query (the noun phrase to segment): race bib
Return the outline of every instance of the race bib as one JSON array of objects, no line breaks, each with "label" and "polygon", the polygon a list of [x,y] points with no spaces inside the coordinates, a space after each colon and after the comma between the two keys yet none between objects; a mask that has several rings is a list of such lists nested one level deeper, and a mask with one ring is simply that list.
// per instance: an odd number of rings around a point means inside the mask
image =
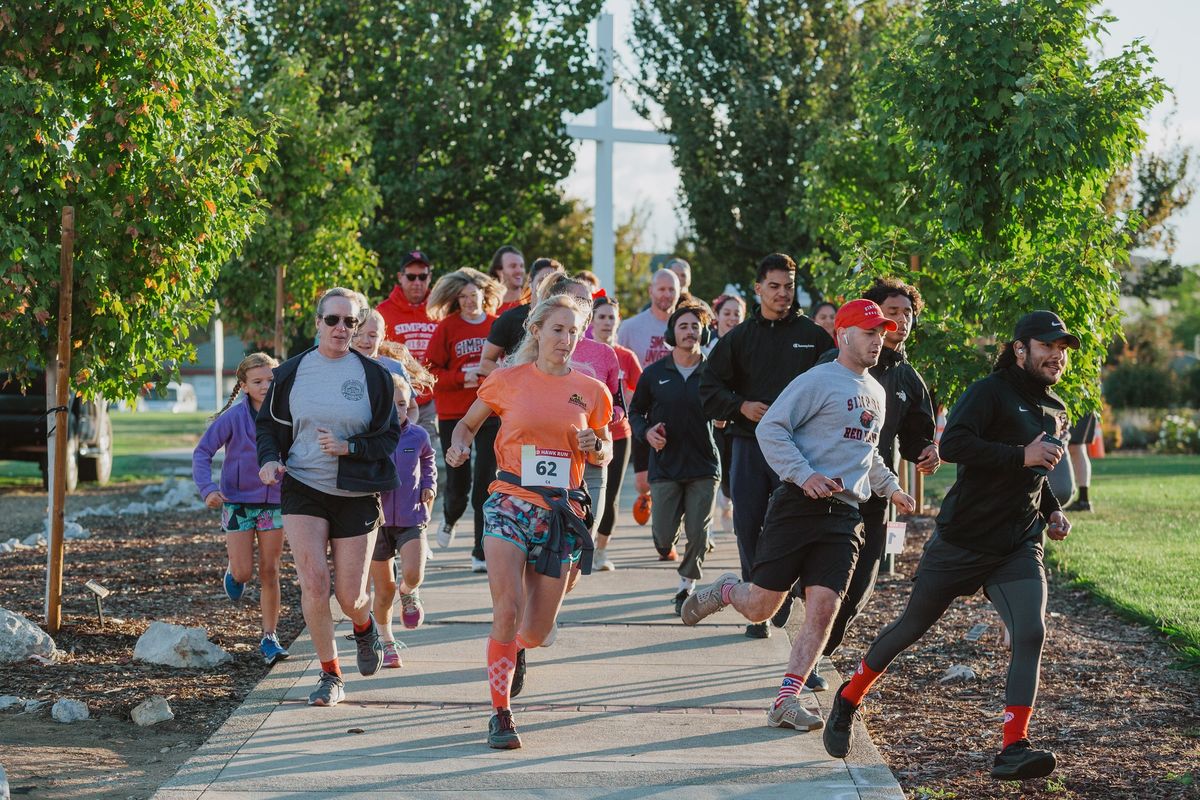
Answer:
[{"label": "race bib", "polygon": [[888,522],[886,525],[886,537],[885,554],[900,555],[904,550],[906,527],[906,523],[902,522]]},{"label": "race bib", "polygon": [[570,451],[543,448],[532,445],[523,445],[521,451],[521,482],[523,486],[555,487],[565,489],[569,488],[571,457]]}]

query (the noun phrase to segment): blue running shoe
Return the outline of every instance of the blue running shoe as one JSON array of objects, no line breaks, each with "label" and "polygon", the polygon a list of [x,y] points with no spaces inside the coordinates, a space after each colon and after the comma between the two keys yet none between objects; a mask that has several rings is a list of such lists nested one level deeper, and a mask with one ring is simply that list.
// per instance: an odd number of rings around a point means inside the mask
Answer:
[{"label": "blue running shoe", "polygon": [[276,634],[272,632],[263,636],[260,642],[260,650],[267,665],[272,666],[280,661],[287,660],[291,654],[280,644]]},{"label": "blue running shoe", "polygon": [[231,601],[236,602],[240,601],[245,589],[245,583],[235,581],[228,567],[224,573],[223,582],[224,590],[227,596]]}]

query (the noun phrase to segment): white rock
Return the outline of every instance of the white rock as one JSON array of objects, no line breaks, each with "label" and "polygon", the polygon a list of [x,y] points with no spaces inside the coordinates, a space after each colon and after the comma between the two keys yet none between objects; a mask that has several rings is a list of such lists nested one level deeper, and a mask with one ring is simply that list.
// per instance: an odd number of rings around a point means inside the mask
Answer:
[{"label": "white rock", "polygon": [[42,531],[28,536],[21,543],[27,547],[35,547],[44,545],[46,542],[46,536]]},{"label": "white rock", "polygon": [[6,711],[17,706],[23,706],[25,701],[21,698],[13,695],[0,696],[0,711]]},{"label": "white rock", "polygon": [[76,522],[72,521],[64,521],[64,537],[67,539],[83,539],[90,538],[91,533],[90,530],[84,528]]},{"label": "white rock", "polygon": [[154,621],[137,641],[134,651],[134,659],[170,666],[198,668],[207,668],[229,661],[232,657],[220,647],[208,641],[205,629],[200,627],[190,628]]},{"label": "white rock", "polygon": [[950,666],[944,673],[940,681],[941,683],[974,681],[977,677],[976,674],[970,667],[963,665],[956,664]]},{"label": "white rock", "polygon": [[87,705],[79,700],[69,699],[60,699],[52,705],[51,714],[54,721],[62,723],[72,723],[88,719],[90,714]]},{"label": "white rock", "polygon": [[24,706],[23,713],[33,713],[39,710],[45,703],[44,701],[33,699],[28,699],[24,701]]},{"label": "white rock", "polygon": [[[174,715],[166,699],[156,695],[147,699],[134,708],[131,713],[132,720],[139,726],[150,726],[165,721],[174,719]],[[170,748],[163,748],[162,752],[166,752]]]},{"label": "white rock", "polygon": [[22,615],[0,608],[0,664],[24,662],[34,655],[38,655],[48,658],[54,658],[56,654],[55,643],[51,637]]}]

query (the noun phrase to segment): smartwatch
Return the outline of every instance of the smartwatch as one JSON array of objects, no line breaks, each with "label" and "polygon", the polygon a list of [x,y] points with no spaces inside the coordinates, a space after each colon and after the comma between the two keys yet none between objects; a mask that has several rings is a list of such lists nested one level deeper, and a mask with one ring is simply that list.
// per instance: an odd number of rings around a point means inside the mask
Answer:
[{"label": "smartwatch", "polygon": [[348,450],[348,455],[357,455],[357,450],[356,443],[352,440],[348,440],[347,444]]},{"label": "smartwatch", "polygon": [[596,436],[595,445],[595,451],[598,453],[602,451],[602,441],[597,434]]}]

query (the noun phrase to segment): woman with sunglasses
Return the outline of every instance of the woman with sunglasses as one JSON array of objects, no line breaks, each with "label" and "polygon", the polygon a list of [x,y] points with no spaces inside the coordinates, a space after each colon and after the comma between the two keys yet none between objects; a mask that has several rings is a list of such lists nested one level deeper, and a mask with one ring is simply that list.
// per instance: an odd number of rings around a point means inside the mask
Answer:
[{"label": "woman with sunglasses", "polygon": [[256,419],[257,452],[261,482],[270,486],[282,480],[281,501],[284,532],[293,556],[302,593],[302,612],[322,667],[317,687],[308,698],[309,705],[333,706],[345,698],[329,602],[331,576],[326,553],[331,550],[334,569],[333,592],[343,612],[352,621],[358,671],[365,676],[377,672],[384,652],[370,609],[370,599],[366,591],[369,564],[381,518],[380,492],[397,488],[398,478],[391,456],[399,441],[400,426],[393,400],[392,378],[386,367],[351,349],[351,340],[365,310],[355,291],[338,287],[325,292],[317,306],[317,345],[274,369],[274,380]]},{"label": "woman with sunglasses", "polygon": [[[501,284],[478,270],[463,267],[440,278],[429,295],[427,313],[437,324],[426,351],[426,360],[437,381],[434,387],[434,398],[443,453],[450,447],[452,431],[474,402],[481,378],[479,369],[482,351],[504,292]],[[500,420],[493,418],[483,423],[477,436],[474,469],[469,461],[447,469],[443,506],[444,520],[436,536],[440,548],[449,547],[455,537],[457,523],[466,510],[469,501],[474,511],[474,542],[472,552],[472,572],[486,573],[483,543],[483,504],[487,497],[487,487],[495,477],[496,463],[493,446]]]}]

